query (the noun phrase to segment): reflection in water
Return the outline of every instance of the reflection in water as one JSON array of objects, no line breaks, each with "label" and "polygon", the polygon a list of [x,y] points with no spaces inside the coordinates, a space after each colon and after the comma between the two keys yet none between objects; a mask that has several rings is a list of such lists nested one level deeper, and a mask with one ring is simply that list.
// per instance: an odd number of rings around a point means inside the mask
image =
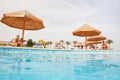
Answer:
[{"label": "reflection in water", "polygon": [[19,57],[14,55],[13,57],[13,54],[6,55],[2,54],[4,55],[0,55],[0,80],[22,80],[20,78],[22,70],[22,66],[21,63],[23,62],[22,57],[21,59],[19,55]]},{"label": "reflection in water", "polygon": [[105,67],[101,67],[97,65],[103,65],[103,61],[99,60],[97,61],[88,61],[87,60],[86,65],[82,66],[84,65],[75,65],[74,68],[74,73],[79,76],[86,75],[91,75],[95,73],[96,73],[97,70],[97,72],[105,70]]},{"label": "reflection in water", "polygon": [[[84,65],[78,64],[74,66],[74,71],[75,77],[80,79],[85,79],[87,77],[89,79],[92,77],[90,76],[94,76],[94,79],[97,80],[97,78],[100,79],[100,78],[103,79],[107,76],[110,76],[108,75],[112,76],[114,76],[110,74],[112,74],[113,70],[111,69],[117,70],[115,69],[120,70],[120,65],[119,65],[112,63],[106,63],[106,61],[102,60],[89,60],[91,61],[86,61],[86,65],[82,66]],[[118,76],[119,78],[119,75],[120,77],[119,72],[113,71],[115,72],[117,72],[113,75]],[[108,72],[108,74],[104,74],[107,72]],[[84,75],[84,78],[83,77]]]}]

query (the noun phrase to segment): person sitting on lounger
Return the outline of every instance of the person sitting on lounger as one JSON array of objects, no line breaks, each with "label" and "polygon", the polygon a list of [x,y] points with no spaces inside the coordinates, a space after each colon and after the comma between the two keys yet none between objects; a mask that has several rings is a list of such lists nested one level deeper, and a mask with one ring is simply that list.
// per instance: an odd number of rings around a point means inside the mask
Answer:
[{"label": "person sitting on lounger", "polygon": [[22,37],[19,41],[20,48],[21,47],[23,47],[23,43],[27,40],[23,40],[23,39]]},{"label": "person sitting on lounger", "polygon": [[12,45],[16,47],[20,46],[19,41],[19,35],[17,35],[12,41]]},{"label": "person sitting on lounger", "polygon": [[108,45],[103,41],[101,45],[101,47],[103,50],[108,49]]}]

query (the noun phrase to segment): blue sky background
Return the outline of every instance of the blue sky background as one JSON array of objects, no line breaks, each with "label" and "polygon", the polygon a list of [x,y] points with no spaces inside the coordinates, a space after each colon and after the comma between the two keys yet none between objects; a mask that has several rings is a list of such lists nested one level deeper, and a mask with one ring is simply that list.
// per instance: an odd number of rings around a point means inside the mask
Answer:
[{"label": "blue sky background", "polygon": [[[120,26],[120,0],[0,0],[0,18],[2,18],[3,14],[6,13],[13,12],[21,10],[27,10],[33,14],[37,17],[43,20],[44,24],[46,28],[36,31],[25,31],[25,38],[26,40],[31,38],[35,41],[38,41],[39,39],[43,39],[46,41],[57,41],[61,40],[61,39],[65,41],[70,40],[68,41],[79,40],[80,42],[84,42],[84,38],[82,37],[77,37],[72,35],[72,31],[73,31],[81,26],[85,24],[88,24],[102,31],[102,35],[106,36],[108,39],[112,39],[114,42],[111,46],[116,49],[120,49]],[[21,33],[22,31],[18,29],[11,28],[2,23],[0,23],[0,40],[9,41],[16,36],[16,34],[20,35],[21,37]]]}]

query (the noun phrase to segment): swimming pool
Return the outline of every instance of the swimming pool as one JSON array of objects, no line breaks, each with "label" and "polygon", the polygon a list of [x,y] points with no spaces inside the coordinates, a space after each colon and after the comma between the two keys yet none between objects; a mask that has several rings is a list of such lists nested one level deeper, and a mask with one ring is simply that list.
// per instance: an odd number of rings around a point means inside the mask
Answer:
[{"label": "swimming pool", "polygon": [[0,50],[0,80],[120,80],[120,51],[102,51],[84,50],[44,50],[28,48],[7,48],[1,47]]}]

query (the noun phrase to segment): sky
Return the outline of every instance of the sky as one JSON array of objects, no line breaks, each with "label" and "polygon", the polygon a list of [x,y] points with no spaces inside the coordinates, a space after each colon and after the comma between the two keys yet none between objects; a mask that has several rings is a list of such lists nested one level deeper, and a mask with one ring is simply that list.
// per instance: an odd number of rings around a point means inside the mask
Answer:
[{"label": "sky", "polygon": [[[120,35],[119,31],[120,27],[120,0],[0,0],[0,19],[2,18],[4,13],[8,13],[23,10],[27,10],[37,17],[43,20],[43,22],[45,26],[45,28],[40,30],[34,31],[25,31],[25,35],[24,37],[26,40],[31,39],[33,39],[33,41],[38,41],[39,39],[43,39],[46,41],[53,41],[53,42],[62,40],[67,41],[71,41],[77,40],[81,42],[84,42],[84,37],[80,37],[74,36],[72,34],[73,31],[85,24],[88,24],[101,31],[102,31],[101,35],[103,35],[107,37],[107,39],[109,39],[113,40],[113,44],[112,42],[111,47],[115,49],[120,50]],[[12,28],[0,22],[0,40],[3,41],[9,41],[17,35],[17,34],[21,36],[22,31],[19,29]]]}]

